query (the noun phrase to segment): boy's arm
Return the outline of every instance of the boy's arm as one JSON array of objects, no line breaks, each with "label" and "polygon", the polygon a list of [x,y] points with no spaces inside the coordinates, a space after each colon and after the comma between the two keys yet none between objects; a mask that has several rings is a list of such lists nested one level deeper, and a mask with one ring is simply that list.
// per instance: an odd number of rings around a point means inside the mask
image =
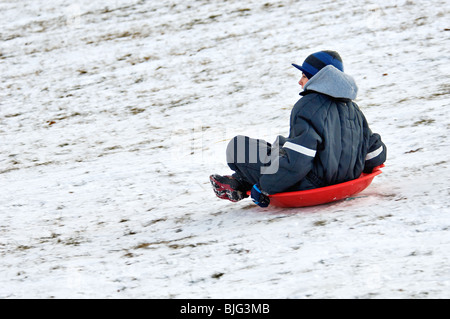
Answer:
[{"label": "boy's arm", "polygon": [[374,168],[382,164],[386,161],[387,155],[387,149],[385,144],[383,143],[379,134],[374,133],[370,137],[369,142],[369,146],[367,154],[365,160],[364,173],[371,173]]},{"label": "boy's arm", "polygon": [[282,192],[302,180],[309,172],[312,169],[317,147],[321,142],[321,138],[311,125],[306,120],[299,118],[296,123],[301,130],[297,137],[289,139],[285,142],[280,150],[280,155],[274,153],[271,161],[278,161],[276,171],[269,174],[263,174],[260,179],[259,183],[261,190],[269,194],[273,194]]}]

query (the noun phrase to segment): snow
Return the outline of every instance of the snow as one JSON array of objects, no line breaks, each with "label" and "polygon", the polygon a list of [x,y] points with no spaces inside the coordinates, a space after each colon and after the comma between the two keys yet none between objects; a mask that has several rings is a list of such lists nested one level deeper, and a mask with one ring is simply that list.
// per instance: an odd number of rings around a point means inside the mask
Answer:
[{"label": "snow", "polygon": [[[449,142],[450,6],[449,0],[366,1],[157,1],[0,1],[0,298],[450,298]],[[299,97],[299,72],[289,64],[302,62],[308,54],[324,49],[337,50],[343,58],[346,72],[354,77],[360,89],[357,101],[374,131],[380,133],[388,148],[388,160],[382,174],[376,178],[370,187],[353,199],[315,207],[294,209],[260,208],[247,200],[235,204],[215,198],[207,177],[213,173],[230,173],[224,160],[227,141],[237,134],[273,141],[278,134],[288,135],[290,110]]]}]

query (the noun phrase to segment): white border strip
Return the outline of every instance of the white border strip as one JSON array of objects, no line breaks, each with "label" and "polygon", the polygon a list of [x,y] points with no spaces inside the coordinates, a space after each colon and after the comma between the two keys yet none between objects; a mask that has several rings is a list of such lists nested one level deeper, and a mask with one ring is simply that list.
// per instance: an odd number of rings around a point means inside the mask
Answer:
[{"label": "white border strip", "polygon": [[283,148],[287,148],[300,153],[306,155],[306,156],[315,157],[316,153],[316,151],[302,146],[300,145],[289,142],[286,142],[283,146]]},{"label": "white border strip", "polygon": [[380,147],[376,150],[370,153],[368,153],[365,159],[365,161],[371,160],[372,159],[376,157],[381,154],[383,150],[383,146]]}]

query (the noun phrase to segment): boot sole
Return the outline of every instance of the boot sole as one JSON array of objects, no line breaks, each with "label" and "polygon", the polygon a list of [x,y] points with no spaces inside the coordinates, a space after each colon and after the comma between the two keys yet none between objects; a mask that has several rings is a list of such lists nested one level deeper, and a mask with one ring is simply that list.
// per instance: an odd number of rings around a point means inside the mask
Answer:
[{"label": "boot sole", "polygon": [[213,189],[217,197],[221,199],[227,199],[233,202],[237,202],[245,198],[246,193],[245,195],[243,192],[233,189],[230,185],[219,182],[216,178],[214,174],[210,176],[210,181],[213,187]]}]

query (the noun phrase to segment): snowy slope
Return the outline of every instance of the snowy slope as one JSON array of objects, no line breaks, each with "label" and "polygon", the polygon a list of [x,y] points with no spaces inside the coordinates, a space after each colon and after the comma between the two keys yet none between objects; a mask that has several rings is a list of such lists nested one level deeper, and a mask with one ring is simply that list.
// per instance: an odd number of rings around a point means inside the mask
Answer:
[{"label": "snowy slope", "polygon": [[[450,173],[449,169],[450,95],[450,1],[366,1],[128,1],[22,1],[0,1],[0,298],[422,298],[450,298]],[[389,151],[385,170],[372,185],[355,199],[303,209],[261,209],[248,200],[235,204],[217,199],[210,188],[208,176],[213,173],[229,173],[224,157],[227,141],[235,135],[244,134],[271,141],[279,134],[288,135],[290,109],[299,97],[299,72],[289,64],[302,62],[308,54],[324,49],[337,50],[343,58],[346,72],[355,77],[360,89],[357,101],[374,131],[380,133]]]}]

